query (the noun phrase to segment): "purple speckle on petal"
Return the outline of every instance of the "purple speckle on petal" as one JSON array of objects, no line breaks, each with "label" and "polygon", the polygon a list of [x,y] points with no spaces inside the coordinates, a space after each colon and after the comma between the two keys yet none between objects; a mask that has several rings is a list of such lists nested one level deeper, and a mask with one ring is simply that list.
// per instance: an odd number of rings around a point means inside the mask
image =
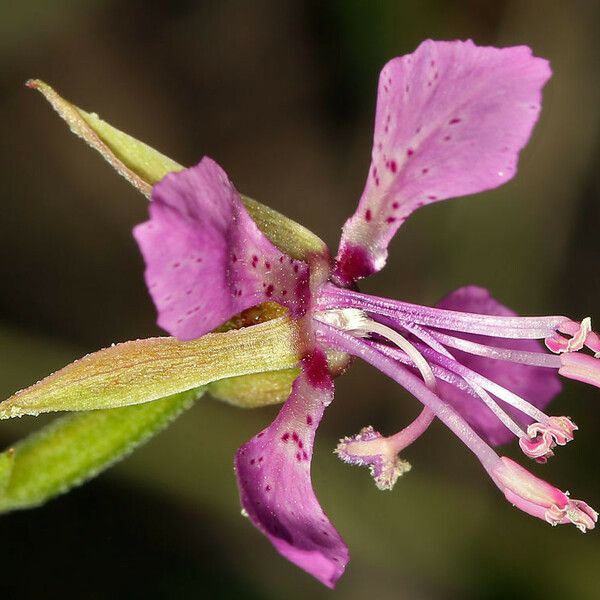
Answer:
[{"label": "purple speckle on petal", "polygon": [[308,426],[312,425],[313,421],[311,414],[306,416],[306,422]]},{"label": "purple speckle on petal", "polygon": [[290,434],[289,432],[285,432],[281,437],[281,439],[282,441],[287,443],[288,442],[290,438]]},{"label": "purple speckle on petal", "polygon": [[409,157],[413,155],[414,154],[414,150],[412,148],[408,148],[406,153]]},{"label": "purple speckle on petal", "polygon": [[449,122],[450,125],[456,124],[461,122],[461,119],[459,118],[452,118]]},{"label": "purple speckle on petal", "polygon": [[367,209],[365,212],[365,219],[367,222],[371,222],[372,218],[372,213],[370,209]]},{"label": "purple speckle on petal", "polygon": [[393,223],[397,220],[395,219],[397,218],[389,216],[391,217],[387,217],[385,221],[389,224]]},{"label": "purple speckle on petal", "polygon": [[397,171],[397,162],[394,160],[390,160],[389,163],[389,168],[392,173],[396,173]]}]

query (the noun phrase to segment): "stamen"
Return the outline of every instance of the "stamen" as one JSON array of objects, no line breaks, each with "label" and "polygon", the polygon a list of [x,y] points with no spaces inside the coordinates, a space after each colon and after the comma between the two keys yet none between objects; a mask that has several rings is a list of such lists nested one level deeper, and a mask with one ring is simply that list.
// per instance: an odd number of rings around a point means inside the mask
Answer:
[{"label": "stamen", "polygon": [[571,320],[567,320],[560,324],[557,328],[559,332],[572,336],[570,340],[557,333],[546,338],[545,343],[549,350],[557,354],[568,352],[575,352],[580,350],[587,345],[587,339],[592,333],[592,343],[595,347],[596,338],[598,338],[597,334],[592,332],[591,321],[591,317],[586,317],[579,323]]},{"label": "stamen", "polygon": [[471,383],[477,384],[501,400],[513,406],[536,421],[543,423],[547,423],[550,417],[528,402],[516,394],[478,373],[456,361],[451,361],[440,355],[426,348],[420,348],[423,355],[428,358],[469,381]]},{"label": "stamen", "polygon": [[400,325],[406,322],[446,330],[485,335],[493,337],[521,339],[540,339],[553,335],[560,324],[568,320],[565,316],[526,317],[485,315],[434,308],[372,296],[326,284],[321,289],[317,304],[321,310],[336,308],[355,308],[394,319]]},{"label": "stamen", "polygon": [[558,372],[565,377],[593,385],[600,388],[600,358],[594,357],[583,354],[563,353],[560,357],[562,365]]},{"label": "stamen", "polygon": [[435,377],[428,363],[420,352],[401,334],[387,326],[371,319],[362,311],[355,309],[333,309],[315,313],[315,319],[361,337],[366,337],[372,334],[378,334],[393,343],[407,354],[421,374],[426,385],[431,389],[435,389]]},{"label": "stamen", "polygon": [[519,444],[524,453],[538,462],[545,463],[547,459],[554,455],[552,449],[557,445],[563,446],[574,439],[572,434],[579,428],[567,417],[550,417],[547,423],[534,423],[530,425],[527,430],[527,437],[523,437],[519,440]]},{"label": "stamen", "polygon": [[[431,364],[430,366],[437,378],[447,382],[465,391],[475,398],[483,401],[486,405],[507,428],[518,438],[526,437],[526,433],[498,404],[474,379],[468,376],[466,366],[463,370],[456,369],[456,374],[437,364]],[[383,353],[403,362],[407,362],[394,350],[377,343],[377,348]],[[459,367],[462,366],[452,358],[447,364],[453,364]],[[431,357],[434,353],[428,353]]]},{"label": "stamen", "polygon": [[475,355],[497,360],[501,360],[541,367],[558,369],[560,366],[560,359],[556,356],[542,352],[536,352],[510,349],[480,344],[466,339],[448,335],[440,332],[431,332],[431,336],[450,347]]}]

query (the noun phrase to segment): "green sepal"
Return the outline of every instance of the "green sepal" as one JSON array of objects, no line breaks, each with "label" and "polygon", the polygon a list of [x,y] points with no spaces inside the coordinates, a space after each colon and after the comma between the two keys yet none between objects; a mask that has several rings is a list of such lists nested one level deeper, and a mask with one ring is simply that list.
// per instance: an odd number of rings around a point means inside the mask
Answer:
[{"label": "green sepal", "polygon": [[[47,84],[39,80],[31,80],[26,83],[31,88],[40,91],[56,111],[66,122],[72,131],[102,155],[115,170],[146,196],[150,197],[152,186],[169,173],[182,170],[184,167],[156,150],[112,126],[98,117],[96,113],[89,113],[68,102]],[[329,256],[325,243],[308,229],[270,208],[247,197],[241,196],[248,211],[263,233],[285,253],[296,259],[303,259],[315,253]]]},{"label": "green sepal", "polygon": [[205,392],[201,387],[154,401],[146,404],[114,409],[75,413],[58,419],[19,442],[0,456],[0,512],[34,507],[94,477],[130,453],[164,428],[182,412],[191,406]]},{"label": "green sepal", "polygon": [[58,411],[75,411],[114,408],[148,402],[226,378],[294,367],[298,364],[298,324],[285,316],[256,325],[220,333],[209,333],[195,340],[184,342],[171,338],[153,338],[122,343],[83,357],[26,389],[19,391],[0,404],[0,419]]}]

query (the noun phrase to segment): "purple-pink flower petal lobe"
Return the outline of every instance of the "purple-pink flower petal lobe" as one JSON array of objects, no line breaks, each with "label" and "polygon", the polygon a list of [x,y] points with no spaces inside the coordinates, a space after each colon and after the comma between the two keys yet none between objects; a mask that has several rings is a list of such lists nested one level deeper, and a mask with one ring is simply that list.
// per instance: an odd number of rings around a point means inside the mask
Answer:
[{"label": "purple-pink flower petal lobe", "polygon": [[[530,49],[524,46],[507,48],[477,47],[471,41],[437,42],[429,40],[422,43],[413,54],[393,59],[382,70],[379,81],[372,159],[365,187],[356,212],[345,224],[338,256],[338,276],[345,284],[344,273],[351,273],[353,279],[366,276],[382,268],[386,260],[388,243],[398,228],[414,210],[426,204],[498,187],[514,177],[519,152],[527,142],[540,111],[541,90],[551,73],[547,61],[532,56]],[[361,265],[353,265],[358,255]]]},{"label": "purple-pink flower petal lobe", "polygon": [[183,340],[196,338],[210,331],[237,313],[262,302],[272,300],[288,307],[294,316],[300,316],[305,309],[308,296],[308,267],[304,262],[292,259],[277,249],[262,233],[248,214],[237,191],[217,163],[206,157],[198,165],[177,173],[169,174],[153,188],[150,210],[150,220],[135,227],[134,234],[146,262],[146,282],[158,311],[158,324],[174,336]]},{"label": "purple-pink flower petal lobe", "polygon": [[[538,367],[512,362],[501,361],[475,355],[453,349],[452,353],[461,364],[491,380],[521,397],[541,410],[560,392],[561,384],[553,369]],[[474,402],[470,395],[455,386],[439,381],[439,392],[442,397],[453,405],[456,409],[483,438],[493,445],[505,443],[512,439],[512,433],[505,427],[485,404]],[[514,316],[516,313],[493,298],[487,290],[474,286],[467,286],[454,291],[437,304],[437,308],[480,314],[503,316]],[[457,337],[496,347],[533,352],[543,352],[542,344],[536,340],[493,338],[485,336],[460,333],[454,333]],[[519,422],[528,424],[532,421],[514,408],[502,403],[502,407]]]},{"label": "purple-pink flower petal lobe", "polygon": [[295,381],[289,398],[273,423],[241,447],[236,454],[235,463],[242,506],[255,526],[264,533],[282,555],[329,587],[333,587],[342,574],[349,559],[347,547],[323,511],[313,491],[310,470],[316,428],[333,396],[333,385],[327,369],[325,356],[321,351],[316,350],[302,360],[302,372]]}]

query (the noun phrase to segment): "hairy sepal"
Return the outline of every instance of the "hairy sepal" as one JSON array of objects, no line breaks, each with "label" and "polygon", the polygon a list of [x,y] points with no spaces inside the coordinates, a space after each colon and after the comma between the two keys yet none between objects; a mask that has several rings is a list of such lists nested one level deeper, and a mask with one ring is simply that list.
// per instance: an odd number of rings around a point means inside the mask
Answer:
[{"label": "hairy sepal", "polygon": [[283,317],[254,326],[222,333],[211,333],[191,342],[180,342],[173,338],[153,338],[122,343],[86,356],[60,370],[27,389],[18,392],[0,404],[0,419],[58,411],[75,411],[114,408],[148,402],[226,378],[296,367],[299,359],[297,349],[297,323]]},{"label": "hairy sepal", "polygon": [[[184,167],[156,150],[105,122],[96,113],[89,113],[72,104],[63,98],[49,85],[39,80],[31,80],[26,83],[31,88],[40,91],[73,132],[101,154],[113,168],[145,196],[150,197],[152,186],[170,172],[181,171]],[[274,210],[248,197],[242,196],[243,203],[253,219],[267,238],[281,250],[293,258],[305,259],[307,255],[314,253],[325,254],[327,250],[325,243],[317,236],[304,227]]]}]

